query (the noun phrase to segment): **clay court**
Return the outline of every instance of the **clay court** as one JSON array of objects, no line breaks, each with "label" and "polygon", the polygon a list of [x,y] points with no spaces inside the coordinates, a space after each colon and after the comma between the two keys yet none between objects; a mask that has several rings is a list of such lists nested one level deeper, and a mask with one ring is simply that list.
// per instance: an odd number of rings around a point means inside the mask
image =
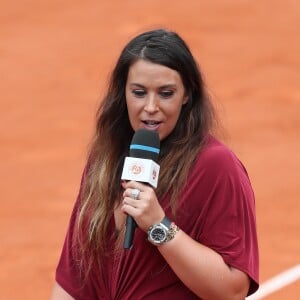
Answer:
[{"label": "clay court", "polygon": [[[125,43],[142,30],[164,27],[177,31],[189,44],[202,69],[210,92],[216,104],[226,132],[225,140],[247,167],[256,195],[261,268],[260,273],[261,283],[300,264],[300,183],[300,72],[300,2],[296,0],[268,0],[256,1],[242,0],[134,1],[94,1],[25,0],[17,1],[0,0],[0,43],[1,105],[0,115],[1,195],[0,222],[0,300],[25,299],[49,299],[54,279],[55,268],[59,257],[71,210],[77,194],[82,170],[84,166],[88,143],[93,131],[95,110],[105,88],[108,75]],[[294,279],[288,284],[263,299],[284,300],[300,299],[300,280]]]}]

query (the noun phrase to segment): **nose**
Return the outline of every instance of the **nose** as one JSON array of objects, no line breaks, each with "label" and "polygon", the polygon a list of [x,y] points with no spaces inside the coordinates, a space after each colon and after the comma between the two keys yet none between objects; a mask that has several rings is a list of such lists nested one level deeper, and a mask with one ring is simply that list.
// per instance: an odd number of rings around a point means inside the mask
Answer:
[{"label": "nose", "polygon": [[150,95],[146,98],[145,107],[144,105],[144,110],[148,113],[154,113],[158,111],[159,109],[159,101],[155,95]]}]

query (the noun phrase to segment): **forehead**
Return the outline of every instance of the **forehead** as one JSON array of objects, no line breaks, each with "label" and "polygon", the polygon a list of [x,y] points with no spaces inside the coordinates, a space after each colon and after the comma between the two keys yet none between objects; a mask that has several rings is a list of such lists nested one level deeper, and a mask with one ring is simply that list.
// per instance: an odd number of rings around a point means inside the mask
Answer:
[{"label": "forehead", "polygon": [[150,82],[160,84],[178,84],[182,85],[180,74],[176,71],[163,65],[157,64],[141,59],[140,59],[130,66],[128,73],[128,77],[127,79],[128,83],[137,83]]}]

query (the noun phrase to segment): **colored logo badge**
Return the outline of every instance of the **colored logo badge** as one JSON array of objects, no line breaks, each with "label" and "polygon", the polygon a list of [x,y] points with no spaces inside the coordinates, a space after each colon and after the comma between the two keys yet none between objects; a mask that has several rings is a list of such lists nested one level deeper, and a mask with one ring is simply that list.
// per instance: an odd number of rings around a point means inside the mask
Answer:
[{"label": "colored logo badge", "polygon": [[155,169],[153,169],[152,178],[154,181],[156,179],[157,173]]},{"label": "colored logo badge", "polygon": [[135,175],[138,175],[143,172],[143,165],[141,164],[139,164],[135,162],[135,163],[130,166],[130,172]]}]

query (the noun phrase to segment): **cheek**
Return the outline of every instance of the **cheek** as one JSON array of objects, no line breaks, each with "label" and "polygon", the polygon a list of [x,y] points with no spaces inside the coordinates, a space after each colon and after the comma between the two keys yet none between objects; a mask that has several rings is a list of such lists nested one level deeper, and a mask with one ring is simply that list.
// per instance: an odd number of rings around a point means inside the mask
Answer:
[{"label": "cheek", "polygon": [[179,105],[171,111],[170,110],[170,114],[169,114],[171,119],[176,123],[179,118],[179,116],[181,112],[182,107],[183,106]]},{"label": "cheek", "polygon": [[127,107],[127,111],[130,124],[133,130],[135,130],[138,128],[139,124],[139,108],[134,101],[132,101],[129,99],[126,100]]},{"label": "cheek", "polygon": [[132,118],[137,116],[139,111],[139,108],[137,104],[138,103],[134,103],[136,102],[130,100],[129,98],[127,101],[126,99],[127,109],[128,113],[131,118],[132,116]]},{"label": "cheek", "polygon": [[130,96],[129,97],[128,93],[126,90],[125,96],[125,100],[127,108],[129,111],[128,107],[131,106],[129,104],[130,100],[129,102]]},{"label": "cheek", "polygon": [[169,110],[168,113],[167,118],[168,120],[166,128],[169,133],[175,128],[179,118],[181,110],[181,106],[180,108],[172,109],[174,110]]},{"label": "cheek", "polygon": [[127,110],[129,119],[131,123],[134,121],[135,116],[134,111],[131,106],[127,106]]}]

